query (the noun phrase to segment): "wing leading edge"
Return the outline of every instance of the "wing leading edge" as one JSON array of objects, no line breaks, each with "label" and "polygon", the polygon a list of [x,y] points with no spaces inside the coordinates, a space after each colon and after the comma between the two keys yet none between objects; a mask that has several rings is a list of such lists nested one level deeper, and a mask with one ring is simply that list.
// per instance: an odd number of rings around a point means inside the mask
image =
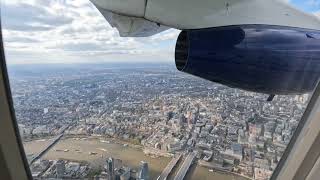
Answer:
[{"label": "wing leading edge", "polygon": [[224,26],[237,25],[274,25],[279,26],[303,28],[307,29],[320,30],[320,19],[313,15],[298,10],[282,0],[230,0],[199,0],[197,1],[191,0],[106,0],[90,0],[97,8],[109,23],[119,31],[120,36],[131,37],[144,37],[153,35],[173,27],[174,28],[183,30],[198,29]]}]

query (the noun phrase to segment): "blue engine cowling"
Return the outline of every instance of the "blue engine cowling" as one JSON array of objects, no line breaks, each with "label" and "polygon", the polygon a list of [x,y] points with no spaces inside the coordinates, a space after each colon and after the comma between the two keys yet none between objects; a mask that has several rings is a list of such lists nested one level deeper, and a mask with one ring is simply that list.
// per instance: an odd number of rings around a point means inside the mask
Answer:
[{"label": "blue engine cowling", "polygon": [[269,94],[301,94],[311,92],[317,84],[320,73],[320,31],[309,30],[297,28],[261,25],[245,25],[241,26],[232,26],[194,30],[181,31],[176,44],[175,57],[176,66],[178,70],[212,81],[233,87],[251,91]]}]

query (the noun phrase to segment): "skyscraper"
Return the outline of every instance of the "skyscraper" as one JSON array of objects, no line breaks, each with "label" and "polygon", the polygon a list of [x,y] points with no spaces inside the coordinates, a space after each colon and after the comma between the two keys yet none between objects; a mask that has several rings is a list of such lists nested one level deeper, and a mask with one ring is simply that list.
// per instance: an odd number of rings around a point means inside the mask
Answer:
[{"label": "skyscraper", "polygon": [[61,160],[61,159],[57,161],[56,164],[56,170],[57,178],[63,178],[65,171],[65,164],[64,160]]},{"label": "skyscraper", "polygon": [[111,157],[110,156],[107,160],[106,165],[106,169],[109,176],[109,178],[110,180],[114,180],[115,179],[114,168],[114,159]]},{"label": "skyscraper", "polygon": [[140,164],[140,168],[137,179],[142,180],[147,180],[149,179],[149,175],[148,164],[147,162],[141,161]]},{"label": "skyscraper", "polygon": [[130,171],[131,169],[128,167],[123,167],[119,170],[120,174],[120,180],[129,180],[130,178],[130,174],[131,176]]}]

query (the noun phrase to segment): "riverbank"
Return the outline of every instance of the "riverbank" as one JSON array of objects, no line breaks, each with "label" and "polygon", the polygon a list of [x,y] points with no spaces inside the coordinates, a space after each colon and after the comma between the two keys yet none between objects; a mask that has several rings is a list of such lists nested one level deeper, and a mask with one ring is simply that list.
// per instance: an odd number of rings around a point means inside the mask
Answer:
[{"label": "riverbank", "polygon": [[253,178],[251,178],[251,177],[236,173],[226,169],[221,168],[223,167],[216,166],[210,163],[202,161],[201,159],[200,161],[198,161],[199,166],[205,167],[206,168],[211,169],[216,172],[228,174],[233,174],[231,175],[242,177],[247,179],[248,180],[253,180]]},{"label": "riverbank", "polygon": [[[72,161],[83,161],[87,162],[94,168],[102,168],[106,164],[106,160],[109,156],[122,161],[119,164],[131,167],[132,169],[139,170],[140,162],[143,161],[148,162],[149,168],[149,174],[152,179],[156,179],[161,172],[169,162],[171,158],[158,158],[147,156],[143,153],[141,147],[133,146],[129,145],[125,146],[124,144],[119,142],[112,139],[95,137],[87,136],[89,137],[65,137],[62,139],[43,156],[43,159],[64,159]],[[26,142],[25,145],[28,150],[26,153],[31,153],[37,151],[38,147],[37,142]]]},{"label": "riverbank", "polygon": [[[111,157],[121,160],[121,164],[128,166],[135,170],[139,170],[140,161],[148,162],[150,178],[155,180],[160,175],[162,171],[167,165],[172,158],[150,156],[144,155],[142,146],[133,145],[116,139],[96,136],[65,136],[52,148],[42,157],[45,159],[64,159],[74,161],[80,161],[87,162],[93,166],[93,167],[102,168],[105,163],[106,158]],[[191,167],[185,179],[197,179],[208,180],[212,179],[219,180],[235,180],[233,179],[246,180],[243,178],[238,178],[230,174],[215,172],[209,172],[209,169],[195,164],[195,165]],[[32,153],[32,151],[37,151],[39,147],[37,143],[45,143],[45,141],[32,141],[23,143],[28,151],[25,153]]]}]

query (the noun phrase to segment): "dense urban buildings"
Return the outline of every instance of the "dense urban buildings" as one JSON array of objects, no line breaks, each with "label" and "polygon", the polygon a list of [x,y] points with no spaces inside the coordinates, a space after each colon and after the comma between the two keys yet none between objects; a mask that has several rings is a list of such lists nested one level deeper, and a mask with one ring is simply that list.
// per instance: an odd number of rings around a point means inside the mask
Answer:
[{"label": "dense urban buildings", "polygon": [[[172,157],[183,156],[179,162],[183,167],[188,159],[199,166],[207,167],[209,174],[211,170],[231,173],[237,176],[250,179],[268,179],[276,167],[300,120],[308,102],[309,95],[276,96],[273,101],[267,102],[268,95],[249,92],[220,85],[178,72],[173,66],[162,64],[103,64],[99,65],[55,65],[43,67],[39,65],[35,67],[9,67],[11,87],[14,101],[15,110],[19,125],[20,134],[25,142],[46,138],[51,138],[63,134],[63,139],[72,138],[104,137],[123,142],[123,146],[137,146],[147,155],[157,157]],[[153,179],[149,174],[148,162],[141,161],[139,167],[135,169],[112,157],[105,157],[97,152],[90,151],[86,156],[102,156],[105,162],[103,167],[94,167],[88,162],[80,162],[68,159],[47,159],[39,157],[31,166],[34,177],[43,178],[75,178],[94,177],[102,179]],[[82,153],[82,149],[75,149],[73,153]],[[27,157],[32,159],[34,153]],[[59,151],[70,151],[67,149]]]}]

